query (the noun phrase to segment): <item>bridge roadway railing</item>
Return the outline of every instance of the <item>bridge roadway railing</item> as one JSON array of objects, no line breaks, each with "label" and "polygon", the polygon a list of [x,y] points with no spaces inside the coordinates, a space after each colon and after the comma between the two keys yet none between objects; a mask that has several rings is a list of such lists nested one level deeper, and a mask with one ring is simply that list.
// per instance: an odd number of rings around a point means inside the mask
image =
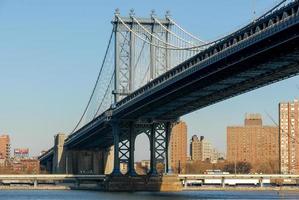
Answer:
[{"label": "bridge roadway railing", "polygon": [[299,12],[298,7],[299,1],[297,0],[293,2],[261,17],[256,20],[250,24],[239,30],[217,41],[212,45],[208,48],[163,74],[126,97],[117,103],[115,111],[117,112],[120,108],[137,97],[141,96],[146,93],[148,93],[154,88],[170,80],[193,67],[194,66],[204,62],[205,61],[206,66],[212,63],[217,59],[227,56],[232,53],[232,48],[237,49],[238,51],[244,48],[249,45],[249,41],[253,43],[260,39],[260,35],[266,32],[267,35],[269,36],[281,29],[288,26],[291,22],[291,20],[297,17],[298,19]]},{"label": "bridge roadway railing", "polygon": [[245,48],[252,44],[278,32],[291,25],[298,22],[299,11],[298,7],[299,1],[297,0],[293,2],[281,7],[278,9],[270,11],[258,19],[237,31],[229,35],[214,42],[210,47],[175,67],[132,93],[117,103],[114,109],[109,109],[87,124],[69,136],[66,140],[66,144],[72,140],[77,138],[91,130],[94,126],[103,122],[111,117],[111,111],[116,114],[126,107],[137,101],[137,97],[145,96],[145,94],[149,95],[155,89],[167,82],[170,83],[173,78],[187,71],[192,73],[192,67],[200,64],[202,68],[207,66],[212,63],[224,58]]},{"label": "bridge roadway railing", "polygon": [[32,185],[37,188],[38,184],[44,184],[55,183],[56,186],[56,183],[74,183],[73,187],[78,187],[83,183],[96,183],[97,186],[99,183],[103,183],[106,179],[106,175],[74,175],[60,174],[54,175],[50,174],[30,175],[17,175],[13,174],[15,175],[0,175],[0,182],[5,185],[9,184],[23,184],[21,185],[27,184]]},{"label": "bridge roadway railing", "polygon": [[82,135],[83,135],[92,129],[95,125],[105,121],[110,117],[110,109],[108,109],[108,110],[104,112],[93,120],[88,123],[75,132],[68,136],[68,137],[65,142],[66,145],[69,141],[79,137]]},{"label": "bridge roadway railing", "polygon": [[180,174],[177,176],[181,179],[193,180],[200,179],[219,179],[223,178],[230,179],[249,179],[264,178],[283,179],[299,179],[299,175],[291,174]]},{"label": "bridge roadway railing", "polygon": [[52,156],[54,148],[53,147],[49,149],[37,158],[39,158],[39,160],[42,160],[47,158],[51,156]]},{"label": "bridge roadway railing", "polygon": [[292,182],[287,181],[286,183],[289,184],[291,183],[296,185],[299,179],[299,175],[289,174],[181,174],[177,176],[187,190],[188,185],[194,183],[199,184],[221,184],[222,187],[224,187],[228,184],[229,185],[236,185],[240,184],[244,185],[245,184],[250,185],[255,184],[253,185],[258,185],[261,187],[263,187],[265,183],[272,184],[280,185],[280,186],[284,184],[284,180],[292,180]]},{"label": "bridge roadway railing", "polygon": [[1,181],[6,180],[44,180],[42,181],[50,180],[55,181],[74,180],[92,180],[96,181],[105,180],[106,176],[104,175],[77,175],[59,174],[54,175],[52,174],[40,174],[38,175],[0,175],[0,179]]}]

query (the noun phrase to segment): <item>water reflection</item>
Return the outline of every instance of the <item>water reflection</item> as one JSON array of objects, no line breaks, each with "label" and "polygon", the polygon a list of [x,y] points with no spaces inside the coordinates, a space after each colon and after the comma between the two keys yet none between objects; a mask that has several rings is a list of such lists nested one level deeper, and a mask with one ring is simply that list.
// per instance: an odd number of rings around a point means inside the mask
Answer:
[{"label": "water reflection", "polygon": [[200,191],[188,192],[166,193],[141,192],[133,193],[112,193],[106,192],[84,191],[43,191],[21,190],[0,190],[0,200],[66,200],[142,200],[193,200],[216,199],[299,199],[299,193],[295,192],[290,192],[282,191],[284,192],[270,191],[249,192],[237,191]]}]

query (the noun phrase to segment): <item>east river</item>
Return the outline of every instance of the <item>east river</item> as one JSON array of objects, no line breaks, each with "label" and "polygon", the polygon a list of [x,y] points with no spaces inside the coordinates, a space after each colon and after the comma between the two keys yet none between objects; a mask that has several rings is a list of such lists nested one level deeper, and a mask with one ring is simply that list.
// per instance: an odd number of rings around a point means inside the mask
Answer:
[{"label": "east river", "polygon": [[182,199],[191,200],[218,199],[299,199],[299,193],[282,191],[283,192],[271,191],[244,192],[236,191],[198,191],[194,192],[188,191],[189,192],[166,193],[141,192],[133,193],[119,193],[99,192],[91,191],[57,190],[0,190],[0,199],[3,200],[184,200]]}]

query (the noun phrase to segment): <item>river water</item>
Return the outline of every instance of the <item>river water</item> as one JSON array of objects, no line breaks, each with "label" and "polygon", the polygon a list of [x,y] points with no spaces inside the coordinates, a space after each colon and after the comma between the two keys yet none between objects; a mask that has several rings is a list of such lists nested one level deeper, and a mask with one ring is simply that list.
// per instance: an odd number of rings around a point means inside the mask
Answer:
[{"label": "river water", "polygon": [[57,191],[53,190],[44,191],[40,190],[0,190],[0,200],[184,200],[182,199],[191,200],[220,199],[299,199],[299,193],[291,192],[281,192],[271,191],[251,192],[227,191],[198,191],[194,192],[188,191],[189,192],[166,193],[141,192],[131,193],[110,193],[106,192],[84,191],[61,190]]}]

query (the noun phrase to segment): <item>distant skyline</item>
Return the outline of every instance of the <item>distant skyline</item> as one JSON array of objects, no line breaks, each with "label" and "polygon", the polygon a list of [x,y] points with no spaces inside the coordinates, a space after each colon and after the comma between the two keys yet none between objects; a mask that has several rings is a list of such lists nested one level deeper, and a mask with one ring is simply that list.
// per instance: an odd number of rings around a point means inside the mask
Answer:
[{"label": "distant skyline", "polygon": [[[5,133],[10,134],[12,149],[18,147],[29,147],[31,155],[37,155],[42,150],[53,146],[53,136],[59,132],[70,133],[81,115],[86,104],[96,78],[112,28],[111,22],[116,8],[120,9],[121,15],[128,15],[130,9],[134,8],[137,16],[148,17],[152,9],[156,10],[157,15],[163,17],[166,11],[170,10],[172,17],[187,30],[202,39],[208,41],[218,38],[246,24],[265,11],[269,9],[279,1],[273,0],[258,1],[254,0],[231,0],[227,1],[215,0],[204,1],[192,0],[188,1],[172,0],[159,1],[155,0],[147,1],[129,0],[125,2],[121,0],[108,1],[84,0],[48,0],[40,1],[36,0],[16,1],[0,0],[0,127],[0,134]],[[245,113],[262,113],[264,124],[274,125],[272,121],[265,115],[266,110],[278,122],[278,102],[283,101],[290,101],[297,97],[299,81],[298,76],[276,83],[207,107],[182,117],[188,126],[188,140],[195,134],[205,136],[216,148],[225,153],[226,141],[226,127],[230,125],[239,125],[243,123]],[[136,152],[138,160],[149,156],[142,147],[147,144],[143,142],[137,142]],[[253,15],[255,9],[257,14]]]}]

